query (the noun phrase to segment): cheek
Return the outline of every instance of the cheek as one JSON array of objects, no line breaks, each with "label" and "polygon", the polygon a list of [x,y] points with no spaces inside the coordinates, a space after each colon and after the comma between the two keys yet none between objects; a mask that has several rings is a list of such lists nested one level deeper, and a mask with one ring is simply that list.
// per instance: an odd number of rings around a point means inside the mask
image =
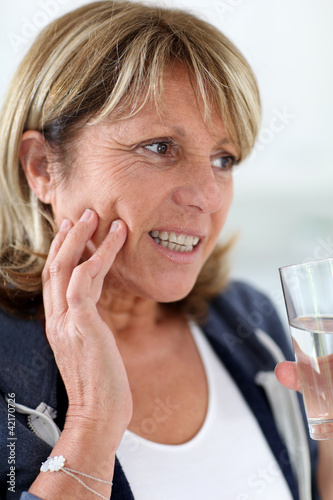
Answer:
[{"label": "cheek", "polygon": [[150,179],[141,177],[132,178],[128,177],[124,185],[115,193],[117,197],[113,207],[117,216],[125,221],[128,226],[130,232],[137,233],[141,228],[146,231],[152,225],[155,220],[161,216],[161,209],[163,206],[163,215],[164,217],[169,205],[167,202],[169,194],[165,187],[165,183],[161,185],[158,178],[154,180],[150,175]]},{"label": "cheek", "polygon": [[227,189],[223,189],[222,192],[223,193],[221,206],[219,209],[213,216],[214,219],[219,231],[221,231],[229,213],[230,208],[233,200],[233,185],[232,181],[231,181]]},{"label": "cheek", "polygon": [[75,193],[71,193],[63,192],[53,200],[52,204],[52,209],[55,221],[58,227],[65,218],[69,220],[74,223],[80,218],[83,213],[85,208],[89,208],[89,206],[85,207],[83,202],[81,209],[81,204],[75,195]]},{"label": "cheek", "polygon": [[227,194],[224,198],[223,203],[220,209],[211,216],[212,224],[211,251],[217,242],[220,236],[226,221],[230,208],[232,200],[232,190],[231,193],[227,198]]},{"label": "cheek", "polygon": [[96,241],[102,241],[100,234],[104,233],[104,237],[109,229],[111,222],[116,218],[116,212],[114,208],[117,203],[109,197],[106,198],[102,197],[100,192],[95,190],[93,186],[89,186],[89,182],[88,185],[73,186],[73,188],[69,188],[58,194],[54,199],[52,205],[52,209],[55,221],[58,227],[65,218],[70,220],[73,223],[77,222],[81,217],[86,209],[92,209],[99,215],[99,225],[96,234],[97,238]]}]

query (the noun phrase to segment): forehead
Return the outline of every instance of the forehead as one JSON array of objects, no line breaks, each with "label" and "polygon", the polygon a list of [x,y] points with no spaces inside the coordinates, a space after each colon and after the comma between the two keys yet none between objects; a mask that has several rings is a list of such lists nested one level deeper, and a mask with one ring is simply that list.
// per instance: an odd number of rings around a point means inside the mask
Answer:
[{"label": "forehead", "polygon": [[[122,131],[129,130],[133,127],[139,127],[144,132],[149,130],[150,132],[155,129],[157,133],[162,129],[171,133],[179,137],[186,137],[191,129],[192,135],[208,132],[218,143],[227,142],[226,134],[224,124],[217,106],[211,106],[209,118],[205,118],[205,106],[200,92],[196,83],[192,81],[188,73],[187,69],[180,65],[174,65],[165,69],[161,88],[156,91],[155,95],[150,97],[142,106],[138,105],[139,111],[134,112],[124,111],[122,116],[116,115],[116,119]],[[115,123],[113,112],[106,118],[106,122]]]},{"label": "forehead", "polygon": [[[205,122],[206,111],[204,102],[196,80],[182,64],[175,64],[165,68],[163,74],[161,81],[161,85],[157,87],[155,94],[149,98],[148,103],[153,111],[157,110],[165,119],[170,113],[170,107],[181,105],[183,113],[186,108],[193,112],[197,112]],[[213,119],[222,122],[217,106],[210,105],[210,109]]]}]

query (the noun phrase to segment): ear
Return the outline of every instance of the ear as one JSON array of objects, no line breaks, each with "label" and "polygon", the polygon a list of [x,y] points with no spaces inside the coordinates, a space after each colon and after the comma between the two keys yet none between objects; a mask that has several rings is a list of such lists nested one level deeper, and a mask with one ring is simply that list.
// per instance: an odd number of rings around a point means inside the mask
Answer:
[{"label": "ear", "polygon": [[51,166],[52,162],[50,149],[44,137],[39,131],[29,130],[23,133],[21,140],[19,152],[19,158],[28,183],[32,190],[43,203],[50,204],[52,200],[52,195],[54,191],[54,182],[53,177],[51,174]]}]

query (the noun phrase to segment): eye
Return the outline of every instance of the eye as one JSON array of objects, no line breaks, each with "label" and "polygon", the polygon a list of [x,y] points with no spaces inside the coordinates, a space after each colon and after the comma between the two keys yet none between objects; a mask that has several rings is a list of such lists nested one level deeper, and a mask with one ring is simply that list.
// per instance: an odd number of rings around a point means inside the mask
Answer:
[{"label": "eye", "polygon": [[161,155],[166,155],[169,153],[170,147],[170,143],[166,141],[161,141],[157,142],[145,145],[144,147],[150,151],[156,154]]},{"label": "eye", "polygon": [[212,166],[213,166],[221,170],[228,171],[232,170],[232,168],[237,164],[236,159],[233,155],[229,155],[227,156],[221,156],[216,158],[212,160]]}]

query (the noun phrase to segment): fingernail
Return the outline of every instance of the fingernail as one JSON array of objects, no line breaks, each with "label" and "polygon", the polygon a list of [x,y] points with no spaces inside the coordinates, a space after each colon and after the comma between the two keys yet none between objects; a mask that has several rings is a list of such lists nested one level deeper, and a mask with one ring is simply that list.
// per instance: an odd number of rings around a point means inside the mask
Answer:
[{"label": "fingernail", "polygon": [[109,232],[111,233],[115,231],[116,231],[119,226],[119,220],[115,220],[117,221],[113,221],[111,225],[110,230]]},{"label": "fingernail", "polygon": [[80,217],[80,221],[88,221],[92,213],[93,212],[89,209],[86,209],[81,218]]},{"label": "fingernail", "polygon": [[70,223],[68,219],[64,219],[61,224],[59,229],[59,233],[61,231],[65,231],[69,229]]}]

